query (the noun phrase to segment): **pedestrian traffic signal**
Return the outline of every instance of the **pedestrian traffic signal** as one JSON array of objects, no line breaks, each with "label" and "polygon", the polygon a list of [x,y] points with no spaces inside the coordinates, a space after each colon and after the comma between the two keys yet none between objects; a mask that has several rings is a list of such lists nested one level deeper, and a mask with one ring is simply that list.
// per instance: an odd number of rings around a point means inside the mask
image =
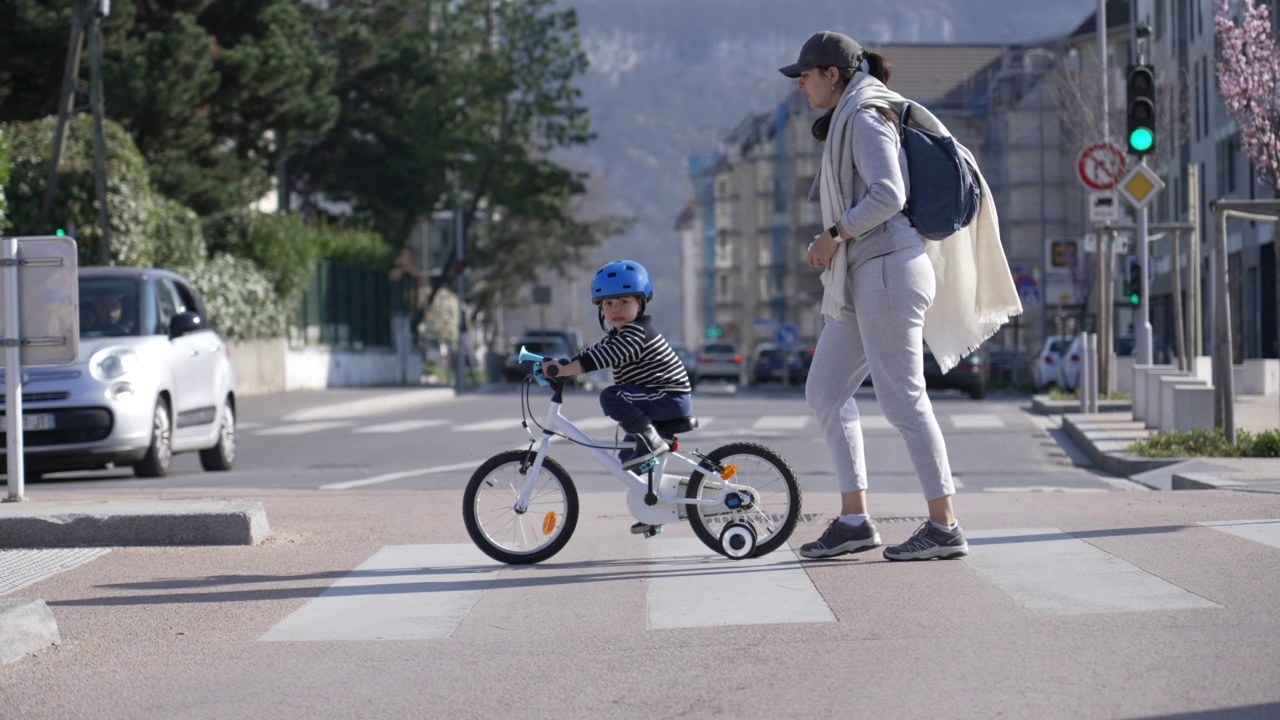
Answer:
[{"label": "pedestrian traffic signal", "polygon": [[1154,149],[1155,141],[1155,82],[1153,65],[1129,65],[1127,74],[1126,95],[1127,137],[1129,152],[1139,156],[1146,155]]},{"label": "pedestrian traffic signal", "polygon": [[1142,291],[1142,269],[1140,264],[1135,260],[1131,259],[1128,267],[1129,275],[1126,285],[1131,305],[1136,306],[1141,305]]}]

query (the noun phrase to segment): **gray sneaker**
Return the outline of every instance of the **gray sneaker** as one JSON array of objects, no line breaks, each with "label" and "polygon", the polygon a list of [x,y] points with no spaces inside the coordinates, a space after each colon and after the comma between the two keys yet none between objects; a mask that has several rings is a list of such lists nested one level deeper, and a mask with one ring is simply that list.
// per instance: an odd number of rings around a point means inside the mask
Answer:
[{"label": "gray sneaker", "polygon": [[880,537],[873,522],[869,520],[856,526],[845,523],[836,518],[832,520],[818,540],[801,545],[799,553],[803,558],[824,558],[870,550],[880,545]]},{"label": "gray sneaker", "polygon": [[958,525],[954,532],[948,532],[937,528],[929,521],[925,521],[909,539],[902,544],[885,548],[882,555],[889,560],[918,560],[959,558],[969,554],[968,546],[963,534]]}]

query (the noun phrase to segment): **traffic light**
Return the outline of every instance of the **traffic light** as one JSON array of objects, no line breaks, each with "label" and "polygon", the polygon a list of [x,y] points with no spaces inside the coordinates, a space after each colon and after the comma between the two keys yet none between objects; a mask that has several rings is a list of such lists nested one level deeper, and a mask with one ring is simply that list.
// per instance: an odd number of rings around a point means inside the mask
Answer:
[{"label": "traffic light", "polygon": [[1127,143],[1129,152],[1142,157],[1155,149],[1155,119],[1155,82],[1153,66],[1144,64],[1128,66],[1126,90]]},{"label": "traffic light", "polygon": [[1135,260],[1131,259],[1128,266],[1129,275],[1126,285],[1126,290],[1129,296],[1131,305],[1136,306],[1141,305],[1142,293],[1142,269],[1140,264]]}]

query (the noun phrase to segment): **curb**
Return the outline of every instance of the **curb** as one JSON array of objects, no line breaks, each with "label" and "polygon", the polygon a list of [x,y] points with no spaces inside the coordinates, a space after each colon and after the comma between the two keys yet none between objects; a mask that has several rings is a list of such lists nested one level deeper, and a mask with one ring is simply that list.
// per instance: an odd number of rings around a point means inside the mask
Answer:
[{"label": "curb", "polygon": [[163,500],[159,501],[64,501],[20,503],[5,507],[4,521],[0,523],[0,548],[69,548],[92,547],[204,545],[257,545],[271,533],[263,506],[259,501],[237,500]]},{"label": "curb", "polygon": [[1152,459],[1128,453],[1126,449],[1134,440],[1146,438],[1149,434],[1145,429],[1139,429],[1141,423],[1125,422],[1107,422],[1105,427],[1100,427],[1100,423],[1087,419],[1062,415],[1062,428],[1069,438],[1086,452],[1097,468],[1114,475],[1128,478],[1135,475],[1165,467],[1179,461],[1168,459]]},{"label": "curb", "polygon": [[43,600],[13,599],[0,598],[0,665],[8,664],[57,644],[61,641],[54,616]]}]

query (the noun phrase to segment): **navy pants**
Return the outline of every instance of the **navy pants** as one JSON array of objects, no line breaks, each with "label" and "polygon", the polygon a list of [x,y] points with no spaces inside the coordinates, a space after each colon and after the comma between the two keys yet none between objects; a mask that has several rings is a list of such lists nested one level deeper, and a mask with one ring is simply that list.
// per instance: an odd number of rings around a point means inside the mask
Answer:
[{"label": "navy pants", "polygon": [[628,432],[637,431],[650,422],[675,419],[690,416],[692,412],[692,396],[687,393],[668,393],[637,385],[614,385],[606,388],[600,393],[600,403],[605,415],[618,422]]}]

